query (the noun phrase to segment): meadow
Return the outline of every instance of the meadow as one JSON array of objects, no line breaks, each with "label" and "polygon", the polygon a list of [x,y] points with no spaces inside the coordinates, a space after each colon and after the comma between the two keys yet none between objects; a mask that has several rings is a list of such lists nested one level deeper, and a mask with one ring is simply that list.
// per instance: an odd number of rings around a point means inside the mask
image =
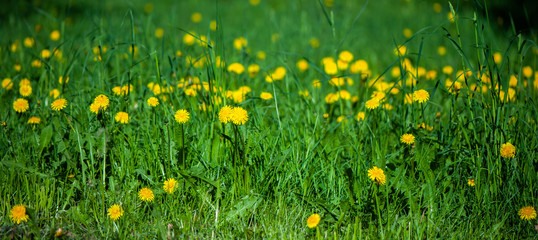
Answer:
[{"label": "meadow", "polygon": [[538,102],[538,49],[535,29],[520,29],[511,19],[490,14],[488,1],[374,1],[304,0],[284,1],[270,0],[98,1],[8,1],[2,4],[0,48],[0,236],[4,239],[245,239],[538,239],[537,201],[538,191]]}]

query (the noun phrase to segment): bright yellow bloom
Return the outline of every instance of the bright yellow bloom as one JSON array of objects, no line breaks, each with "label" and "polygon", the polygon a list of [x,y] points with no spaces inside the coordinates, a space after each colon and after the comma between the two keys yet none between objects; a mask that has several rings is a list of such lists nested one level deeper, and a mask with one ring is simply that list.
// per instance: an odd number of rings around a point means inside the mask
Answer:
[{"label": "bright yellow bloom", "polygon": [[183,109],[181,109],[177,111],[176,112],[174,116],[174,117],[177,123],[183,124],[187,122],[190,118],[190,116],[189,112]]},{"label": "bright yellow bloom", "polygon": [[247,69],[248,73],[249,73],[249,77],[252,78],[256,77],[260,70],[260,66],[259,65],[254,63],[254,64],[249,65]]},{"label": "bright yellow bloom", "polygon": [[147,99],[147,102],[149,106],[154,107],[158,106],[159,104],[159,103],[158,99],[154,97],[151,97]]},{"label": "bright yellow bloom", "polygon": [[374,167],[368,170],[368,177],[373,181],[380,185],[384,185],[386,182],[386,177],[382,169],[379,168],[375,166]]},{"label": "bright yellow bloom", "polygon": [[318,48],[320,45],[320,43],[318,39],[314,37],[312,37],[309,41],[310,46],[313,48]]},{"label": "bright yellow bloom", "polygon": [[33,116],[32,117],[31,116],[27,122],[27,124],[38,124],[42,121],[41,120],[39,117]]},{"label": "bright yellow bloom", "polygon": [[5,90],[9,90],[13,87],[13,83],[11,79],[9,78],[5,78],[4,80],[3,78],[2,84],[2,88],[7,89]]},{"label": "bright yellow bloom", "polygon": [[324,70],[326,74],[330,75],[334,75],[338,73],[338,68],[336,62],[335,63],[333,59],[332,61],[328,61],[324,62]]},{"label": "bright yellow bloom", "polygon": [[60,38],[60,32],[57,30],[55,30],[51,32],[50,35],[50,39],[54,41],[58,41]]},{"label": "bright yellow bloom", "polygon": [[415,101],[421,103],[428,101],[430,97],[429,93],[425,90],[422,89],[414,91],[413,96],[413,101]]},{"label": "bright yellow bloom", "polygon": [[476,186],[475,185],[475,180],[473,179],[469,179],[468,181],[468,185],[472,187]]},{"label": "bright yellow bloom", "polygon": [[307,226],[310,228],[316,228],[319,223],[321,219],[321,216],[318,214],[313,214],[309,216],[306,222],[307,222]]},{"label": "bright yellow bloom", "polygon": [[400,139],[401,143],[408,144],[406,145],[410,145],[414,143],[415,143],[415,136],[414,136],[411,134],[403,134]]},{"label": "bright yellow bloom", "polygon": [[26,207],[23,205],[15,205],[11,210],[9,216],[13,223],[20,224],[21,221],[25,221],[27,222],[29,217],[26,213]]},{"label": "bright yellow bloom", "polygon": [[97,114],[99,113],[100,107],[98,104],[94,103],[93,102],[90,106],[90,112]]},{"label": "bright yellow bloom", "polygon": [[108,210],[108,214],[107,215],[114,221],[118,220],[121,216],[123,216],[124,211],[123,211],[122,207],[117,204],[113,204]]},{"label": "bright yellow bloom", "polygon": [[437,50],[438,54],[441,56],[445,56],[447,52],[447,51],[446,47],[442,46],[439,46]]},{"label": "bright yellow bloom", "polygon": [[331,104],[339,100],[340,99],[340,95],[338,94],[332,93],[328,93],[325,98],[325,102],[328,104]]},{"label": "bright yellow bloom", "polygon": [[59,111],[63,109],[67,106],[67,100],[62,98],[58,99],[55,100],[55,101],[51,103],[51,109],[55,111]]},{"label": "bright yellow bloom", "polygon": [[341,52],[340,51],[339,58],[339,59],[344,61],[348,63],[350,63],[353,59],[353,54],[350,52],[345,50]]},{"label": "bright yellow bloom", "polygon": [[43,49],[41,52],[41,57],[45,59],[46,58],[50,58],[51,54],[50,50],[46,49]]},{"label": "bright yellow bloom", "polygon": [[163,187],[164,191],[170,194],[172,194],[175,190],[177,186],[177,182],[174,178],[170,178],[164,182]]},{"label": "bright yellow bloom", "polygon": [[157,28],[155,31],[155,37],[160,39],[161,38],[162,38],[164,34],[164,30],[161,28]]},{"label": "bright yellow bloom", "polygon": [[29,85],[22,85],[21,87],[20,85],[19,92],[22,96],[27,97],[31,95],[32,93],[32,87]]},{"label": "bright yellow bloom", "polygon": [[25,47],[29,48],[33,47],[35,42],[33,38],[29,37],[27,37],[25,38],[23,43]]},{"label": "bright yellow bloom", "polygon": [[372,110],[378,108],[380,105],[379,99],[375,98],[373,98],[371,99],[367,101],[366,101],[365,105],[367,109]]},{"label": "bright yellow bloom", "polygon": [[356,120],[360,122],[361,121],[365,119],[365,112],[362,111],[358,113],[356,117]]},{"label": "bright yellow bloom", "polygon": [[108,108],[109,104],[109,99],[106,95],[100,94],[94,99],[94,103],[99,106],[100,109],[102,110],[106,110]]},{"label": "bright yellow bloom", "polygon": [[263,92],[260,94],[260,98],[262,98],[264,100],[268,100],[273,98],[272,94],[268,92]]},{"label": "bright yellow bloom", "polygon": [[503,158],[513,158],[515,157],[515,153],[516,149],[515,146],[508,142],[509,143],[506,143],[502,144],[500,149],[500,153]]},{"label": "bright yellow bloom", "polygon": [[64,78],[65,77],[61,76],[59,78],[59,84],[67,84],[69,82],[69,78],[68,76]]},{"label": "bright yellow bloom", "polygon": [[525,66],[524,68],[523,66],[522,72],[524,77],[527,78],[531,78],[533,71],[531,67],[529,66]]},{"label": "bright yellow bloom", "polygon": [[296,64],[297,68],[302,72],[306,71],[308,69],[309,65],[309,63],[304,59],[299,60]]},{"label": "bright yellow bloom", "polygon": [[233,72],[237,74],[242,74],[245,70],[244,66],[242,64],[238,63],[233,63],[229,65],[227,69],[229,72]]},{"label": "bright yellow bloom", "polygon": [[223,107],[222,107],[219,112],[218,115],[220,122],[225,124],[231,121],[232,117],[233,107],[227,105]]},{"label": "bright yellow bloom", "polygon": [[23,98],[17,98],[13,103],[13,109],[17,112],[22,113],[26,112],[29,108],[29,104],[27,100]]},{"label": "bright yellow bloom", "polygon": [[192,12],[191,18],[192,22],[197,23],[201,21],[202,19],[202,14],[198,12],[194,12],[193,14]]},{"label": "bright yellow bloom", "polygon": [[129,117],[128,113],[124,112],[119,112],[117,113],[116,113],[115,117],[115,121],[120,123],[123,124],[127,124],[129,121]]},{"label": "bright yellow bloom", "polygon": [[154,195],[151,189],[147,188],[143,188],[139,191],[138,196],[140,200],[148,202],[152,202],[154,199]]},{"label": "bright yellow bloom", "polygon": [[248,45],[248,41],[243,37],[239,37],[239,38],[234,39],[233,45],[236,50],[240,50]]},{"label": "bright yellow bloom", "polygon": [[536,211],[533,206],[528,206],[521,208],[518,212],[518,214],[522,220],[530,220],[535,219],[537,215]]},{"label": "bright yellow bloom", "polygon": [[231,116],[231,120],[233,124],[238,125],[242,125],[248,121],[248,114],[246,110],[241,107],[236,107],[232,109]]}]

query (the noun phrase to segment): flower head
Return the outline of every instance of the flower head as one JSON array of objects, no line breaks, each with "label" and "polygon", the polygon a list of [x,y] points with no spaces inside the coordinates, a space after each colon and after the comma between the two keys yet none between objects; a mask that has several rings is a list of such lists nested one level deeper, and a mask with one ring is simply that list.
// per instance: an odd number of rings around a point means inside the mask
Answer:
[{"label": "flower head", "polygon": [[382,169],[379,168],[375,166],[374,167],[368,170],[368,177],[373,181],[380,185],[384,185],[386,182],[386,177]]},{"label": "flower head", "polygon": [[29,104],[27,100],[23,98],[17,98],[13,103],[13,109],[17,112],[22,113],[26,112],[29,108]]},{"label": "flower head", "polygon": [[143,201],[150,202],[154,200],[154,195],[151,189],[150,189],[146,187],[141,189],[138,194],[139,199]]},{"label": "flower head", "polygon": [[375,98],[373,98],[369,100],[365,103],[366,108],[372,110],[378,108],[380,105],[379,99]]},{"label": "flower head", "polygon": [[268,100],[273,98],[272,94],[268,92],[263,92],[260,94],[260,98],[262,98],[264,100]]},{"label": "flower head", "polygon": [[307,226],[310,228],[316,228],[319,223],[321,219],[321,216],[318,214],[313,214],[309,216],[307,220]]},{"label": "flower head", "polygon": [[535,219],[537,215],[536,211],[533,206],[528,206],[521,208],[518,212],[518,214],[522,220],[530,220]]},{"label": "flower head", "polygon": [[405,144],[410,145],[414,143],[415,141],[415,136],[414,136],[411,134],[404,134],[400,137],[400,141]]},{"label": "flower head", "polygon": [[509,143],[502,144],[501,146],[500,153],[503,158],[514,158],[515,156],[515,150],[516,152],[515,146],[508,142]]},{"label": "flower head", "polygon": [[155,97],[151,97],[147,99],[147,102],[149,106],[154,107],[158,106],[159,104],[159,102],[157,98]]},{"label": "flower head", "polygon": [[106,95],[100,94],[94,99],[93,103],[97,105],[102,110],[106,110],[108,108],[109,104],[109,99]]},{"label": "flower head", "polygon": [[164,191],[170,194],[172,194],[175,190],[177,186],[177,182],[174,178],[170,178],[164,182],[163,187]]},{"label": "flower head", "polygon": [[119,112],[117,113],[116,113],[115,117],[115,121],[120,123],[123,124],[127,124],[129,121],[129,117],[128,113],[124,112]]},{"label": "flower head", "polygon": [[473,179],[469,179],[467,183],[468,183],[469,186],[474,187],[475,185],[475,180]]},{"label": "flower head", "polygon": [[58,98],[60,99],[57,99],[53,102],[51,104],[51,109],[55,111],[59,111],[63,109],[67,106],[67,100],[62,98]]},{"label": "flower head", "polygon": [[10,90],[13,86],[13,81],[11,79],[7,78],[6,78],[2,80],[2,88],[7,89],[5,90]]},{"label": "flower head", "polygon": [[118,220],[121,216],[123,216],[124,211],[123,211],[122,207],[117,204],[113,204],[108,210],[108,214],[107,215],[114,221]]},{"label": "flower head", "polygon": [[49,92],[49,96],[54,98],[55,99],[59,97],[60,93],[58,89],[53,89]]},{"label": "flower head", "polygon": [[32,117],[31,116],[27,122],[27,124],[39,124],[41,120],[39,117],[33,116]]},{"label": "flower head", "polygon": [[9,216],[13,223],[20,224],[21,221],[25,221],[27,222],[29,217],[26,213],[26,207],[23,205],[15,205],[11,210]]},{"label": "flower head", "polygon": [[237,74],[241,74],[245,71],[245,67],[242,64],[238,63],[233,63],[228,66],[228,70],[229,72],[233,72]]},{"label": "flower head", "polygon": [[22,96],[27,97],[31,95],[32,93],[32,87],[29,85],[22,85],[21,87],[20,85],[19,92]]},{"label": "flower head", "polygon": [[220,122],[225,124],[231,121],[233,107],[227,105],[223,107],[222,107],[218,114],[218,115]]},{"label": "flower head", "polygon": [[248,114],[246,110],[241,107],[234,107],[231,114],[231,121],[236,125],[242,125],[248,121]]},{"label": "flower head", "polygon": [[177,111],[176,112],[174,116],[174,117],[177,123],[183,124],[187,122],[190,118],[190,116],[189,112],[183,109],[181,109]]},{"label": "flower head", "polygon": [[356,115],[356,119],[357,121],[361,121],[365,119],[365,112],[362,111],[360,112]]},{"label": "flower head", "polygon": [[429,93],[425,90],[421,89],[419,90],[415,90],[417,91],[413,92],[413,101],[415,101],[421,103],[428,101],[430,97]]}]

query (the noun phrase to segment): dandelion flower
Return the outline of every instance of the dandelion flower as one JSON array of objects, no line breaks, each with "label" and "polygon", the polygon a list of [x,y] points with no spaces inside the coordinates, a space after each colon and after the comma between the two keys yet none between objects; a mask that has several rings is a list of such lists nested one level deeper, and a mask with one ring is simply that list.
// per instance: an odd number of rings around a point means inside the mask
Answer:
[{"label": "dandelion flower", "polygon": [[174,116],[174,117],[176,121],[177,122],[181,124],[185,123],[190,119],[190,115],[189,112],[183,109],[181,109],[177,111],[176,112]]},{"label": "dandelion flower", "polygon": [[414,143],[415,143],[415,136],[414,136],[411,134],[403,134],[400,139],[401,143],[408,144],[406,145],[410,145]]},{"label": "dandelion flower", "polygon": [[21,87],[20,85],[19,92],[22,96],[27,97],[31,95],[32,93],[32,87],[29,85],[22,85]]},{"label": "dandelion flower", "polygon": [[247,69],[248,73],[250,78],[252,78],[256,77],[260,70],[260,66],[259,65],[254,63],[254,64],[249,65]]},{"label": "dandelion flower", "polygon": [[382,169],[379,168],[375,166],[374,167],[368,170],[368,177],[373,181],[380,185],[384,185],[386,182],[386,177]]},{"label": "dandelion flower", "polygon": [[59,111],[63,109],[67,106],[67,100],[62,98],[58,99],[55,100],[55,101],[51,103],[51,109],[55,111]]},{"label": "dandelion flower", "polygon": [[302,72],[306,71],[309,67],[309,63],[304,59],[299,60],[296,64],[297,68]]},{"label": "dandelion flower", "polygon": [[360,122],[361,121],[365,119],[365,112],[362,111],[358,113],[356,117],[356,120]]},{"label": "dandelion flower", "polygon": [[3,89],[9,90],[13,87],[13,83],[11,79],[7,78],[6,78],[2,80],[2,85],[1,83]]},{"label": "dandelion flower", "polygon": [[68,76],[64,78],[65,77],[61,76],[59,78],[59,84],[67,84],[69,82],[69,78]]},{"label": "dandelion flower", "polygon": [[17,98],[13,103],[13,109],[17,112],[22,113],[26,112],[29,108],[29,104],[27,100],[22,98]]},{"label": "dandelion flower", "polygon": [[421,103],[428,101],[430,97],[429,93],[425,90],[421,89],[416,91],[413,93],[413,101]]},{"label": "dandelion flower", "polygon": [[475,180],[473,179],[469,179],[467,183],[468,183],[469,186],[474,187],[475,185]]},{"label": "dandelion flower", "polygon": [[123,216],[124,211],[123,211],[122,207],[117,204],[113,204],[108,210],[108,214],[107,215],[114,221],[118,220],[121,216]]},{"label": "dandelion flower", "polygon": [[159,100],[155,97],[151,97],[147,99],[147,102],[149,106],[154,107],[158,106],[159,104]]},{"label": "dandelion flower", "polygon": [[263,92],[260,94],[260,98],[262,98],[264,100],[268,100],[273,98],[272,94],[267,92]]},{"label": "dandelion flower", "polygon": [[170,194],[172,194],[175,190],[177,186],[177,182],[174,178],[170,178],[164,182],[163,187],[164,191]]},{"label": "dandelion flower", "polygon": [[33,116],[32,117],[31,116],[27,122],[27,124],[38,124],[42,121],[41,120],[39,117]]},{"label": "dandelion flower", "polygon": [[233,110],[233,107],[227,105],[223,107],[222,107],[218,114],[218,115],[220,122],[225,124],[231,121],[232,114]]},{"label": "dandelion flower", "polygon": [[246,110],[240,107],[234,107],[231,114],[231,121],[236,125],[242,125],[248,121],[248,114]]},{"label": "dandelion flower", "polygon": [[115,121],[120,123],[123,124],[127,124],[129,121],[129,117],[128,113],[124,112],[119,112],[117,113],[116,113],[115,117]]},{"label": "dandelion flower", "polygon": [[15,205],[11,210],[9,216],[13,223],[20,224],[21,221],[25,221],[27,222],[29,217],[26,213],[26,207],[23,205]]},{"label": "dandelion flower", "polygon": [[535,219],[537,215],[536,211],[533,206],[528,206],[521,208],[518,212],[518,214],[522,220],[530,220]]},{"label": "dandelion flower", "polygon": [[244,66],[242,64],[238,63],[233,63],[229,65],[227,69],[229,72],[233,72],[237,74],[242,74],[245,70]]},{"label": "dandelion flower", "polygon": [[60,93],[58,89],[53,89],[49,92],[49,96],[54,98],[55,99],[59,97]]},{"label": "dandelion flower", "polygon": [[372,110],[378,108],[380,105],[379,99],[375,98],[373,98],[371,99],[367,101],[366,101],[365,105],[367,109]]},{"label": "dandelion flower", "polygon": [[313,228],[317,227],[321,219],[321,216],[318,214],[313,214],[309,216],[307,220],[307,225],[309,228]]},{"label": "dandelion flower", "polygon": [[109,99],[106,95],[100,94],[94,100],[94,104],[98,105],[101,110],[106,110],[108,108],[109,104]]},{"label": "dandelion flower", "polygon": [[154,199],[154,195],[151,189],[147,188],[143,188],[139,191],[138,196],[140,200],[148,202],[152,202]]},{"label": "dandelion flower", "polygon": [[516,152],[515,146],[508,142],[509,143],[502,144],[501,146],[500,153],[503,158],[514,158],[515,156],[515,150]]},{"label": "dandelion flower", "polygon": [[61,36],[59,31],[57,30],[55,30],[51,32],[50,35],[50,39],[54,41],[58,41],[60,39],[60,35]]}]

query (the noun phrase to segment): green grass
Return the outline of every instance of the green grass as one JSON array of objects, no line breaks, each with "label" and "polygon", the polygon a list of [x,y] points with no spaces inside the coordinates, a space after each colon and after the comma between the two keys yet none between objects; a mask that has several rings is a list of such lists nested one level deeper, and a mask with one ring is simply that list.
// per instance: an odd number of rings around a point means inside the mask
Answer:
[{"label": "green grass", "polygon": [[[536,220],[521,220],[517,213],[523,206],[537,206],[537,125],[536,34],[519,35],[520,29],[501,27],[482,2],[467,4],[441,2],[441,13],[433,11],[433,1],[337,2],[331,7],[317,1],[262,1],[257,7],[241,1],[167,1],[154,4],[152,11],[145,11],[143,1],[52,2],[14,3],[1,19],[0,79],[11,78],[14,87],[0,89],[1,152],[0,163],[0,235],[4,238],[52,238],[60,227],[64,238],[212,238],[299,239],[310,238],[361,239],[474,239],[537,238]],[[336,59],[344,49],[368,63],[369,75],[340,70],[337,75],[351,78],[353,84],[333,86],[321,60],[327,56]],[[218,112],[225,104],[246,109],[249,121],[242,125],[220,123]],[[32,86],[28,111],[16,113],[12,102],[21,97],[18,84],[26,77]],[[386,102],[393,108],[366,109],[365,103],[383,82]],[[246,67],[256,62],[261,70],[255,77],[229,72],[226,67],[235,62]],[[16,225],[9,217],[12,206],[25,204],[29,220]],[[98,94],[109,96],[110,106],[97,115],[88,108]],[[61,111],[52,111],[50,91],[56,88],[69,104]],[[406,103],[405,96],[421,88],[431,96],[425,103]],[[387,184],[379,185],[368,178],[368,170],[375,166],[384,170]],[[287,70],[284,79],[267,83],[264,76],[281,66]],[[120,203],[125,214],[115,222],[107,216],[107,208]],[[238,102],[225,94],[246,85],[252,90]],[[516,147],[515,158],[502,158],[499,148],[508,141]],[[353,98],[326,103],[327,94],[347,90]],[[146,203],[138,198],[138,190],[148,186],[155,195],[154,201]],[[191,117],[184,125],[176,122],[173,114],[181,108],[187,110]],[[173,195],[164,192],[163,181],[174,177],[179,183]],[[322,216],[317,229],[307,228],[306,219],[315,212]],[[190,45],[182,41],[187,32],[207,43]],[[407,146],[399,140],[405,132],[415,135],[415,144]],[[119,124],[114,118],[119,111],[129,113],[129,124]],[[240,36],[248,40],[247,47],[237,51],[232,42]],[[210,86],[188,94],[196,78]],[[134,86],[124,95],[113,94],[114,86]],[[302,59],[309,61],[309,69],[303,72],[295,64]],[[161,103],[153,109],[145,100],[155,95]],[[194,24],[189,17],[194,12],[202,13],[202,21]],[[59,41],[52,41],[49,35],[54,29],[62,33]],[[394,55],[394,47],[406,45],[406,54]],[[26,124],[31,115],[42,119],[38,125]],[[431,79],[418,72],[423,70],[437,72]],[[458,16],[453,24],[446,16],[451,10]],[[23,45],[26,37],[35,39],[32,48]],[[273,99],[261,100],[261,92],[271,92]],[[42,58],[42,49],[50,49],[54,56]],[[164,38],[155,37],[156,28],[164,29]],[[320,40],[318,49],[309,45],[312,38]],[[408,39],[402,34],[405,27],[414,32]],[[59,84],[59,76],[69,76],[69,83]],[[465,77],[457,72],[466,68],[473,74]],[[438,54],[438,46],[445,46],[447,55]],[[156,92],[148,84],[158,84],[163,91]],[[321,88],[312,87],[313,79],[320,80]],[[453,73],[443,73],[444,66],[452,66]],[[211,20],[218,22],[216,31],[210,29]],[[257,58],[258,51],[266,52],[266,59]],[[356,115],[365,111],[365,118],[358,122]],[[494,61],[494,53],[501,54],[501,61]],[[434,128],[430,130],[418,127],[423,123]],[[452,90],[456,84],[462,84],[459,91]],[[309,97],[301,96],[300,91],[308,91]],[[532,76],[524,76],[529,66]],[[474,188],[466,183],[474,178]],[[227,64],[219,66],[219,58]],[[206,62],[198,67],[196,61]]]}]

